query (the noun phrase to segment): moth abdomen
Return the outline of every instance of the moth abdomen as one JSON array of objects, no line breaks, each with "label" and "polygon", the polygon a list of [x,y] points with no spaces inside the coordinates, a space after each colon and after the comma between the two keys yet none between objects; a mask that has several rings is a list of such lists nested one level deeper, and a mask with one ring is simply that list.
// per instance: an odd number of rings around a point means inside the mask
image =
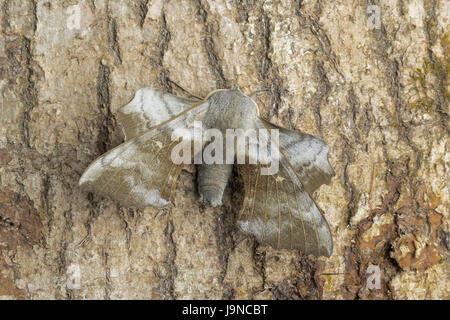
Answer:
[{"label": "moth abdomen", "polygon": [[205,204],[215,207],[222,205],[222,199],[224,190],[227,184],[232,172],[233,166],[232,164],[203,164],[198,166],[198,188],[200,196],[200,201]]}]

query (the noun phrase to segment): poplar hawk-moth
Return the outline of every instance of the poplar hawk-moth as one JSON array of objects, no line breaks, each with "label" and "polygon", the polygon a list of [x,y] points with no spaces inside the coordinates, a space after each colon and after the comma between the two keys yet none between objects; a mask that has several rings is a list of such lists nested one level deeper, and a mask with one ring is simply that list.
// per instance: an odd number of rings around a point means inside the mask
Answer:
[{"label": "poplar hawk-moth", "polygon": [[[124,130],[125,142],[96,159],[86,170],[80,179],[79,185],[92,192],[113,198],[125,206],[143,208],[148,206],[161,207],[168,205],[172,198],[177,179],[183,167],[183,163],[173,163],[171,155],[178,141],[172,137],[176,131],[191,130],[196,122],[202,123],[203,129],[215,128],[224,134],[227,129],[256,129],[264,131],[270,136],[277,131],[278,171],[273,174],[261,174],[261,168],[268,164],[262,162],[198,164],[198,189],[202,203],[213,206],[220,206],[224,190],[235,166],[243,181],[245,194],[240,212],[236,221],[241,230],[256,237],[258,241],[268,244],[277,249],[297,249],[304,253],[319,256],[330,256],[332,252],[332,237],[327,223],[311,195],[320,185],[329,183],[335,174],[328,161],[328,147],[325,142],[311,135],[279,127],[261,118],[254,100],[237,89],[212,91],[204,100],[182,98],[151,88],[144,88],[137,91],[132,101],[119,110],[118,119]],[[245,154],[247,161],[253,156],[249,147]],[[208,142],[202,141],[201,149],[208,148]],[[186,134],[184,140],[194,139],[192,135]],[[196,157],[195,151],[190,155],[191,161]]]}]

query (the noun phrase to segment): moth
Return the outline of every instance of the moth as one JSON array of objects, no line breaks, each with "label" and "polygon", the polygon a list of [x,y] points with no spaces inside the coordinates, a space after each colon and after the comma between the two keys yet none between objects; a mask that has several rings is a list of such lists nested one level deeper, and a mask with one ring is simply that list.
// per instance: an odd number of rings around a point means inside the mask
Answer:
[{"label": "moth", "polygon": [[[174,149],[180,141],[173,138],[175,132],[192,129],[195,123],[201,123],[203,129],[215,129],[225,135],[225,131],[231,129],[252,129],[264,131],[270,139],[277,133],[278,139],[276,146],[272,140],[271,148],[278,153],[278,170],[272,174],[262,174],[262,168],[268,166],[267,162],[258,161],[251,163],[253,148],[244,149],[246,163],[196,163],[198,174],[198,190],[201,202],[207,205],[221,206],[223,194],[235,166],[243,182],[244,195],[236,223],[243,232],[253,235],[259,242],[270,245],[277,249],[295,249],[307,254],[330,257],[333,247],[331,234],[327,223],[311,194],[320,186],[330,182],[335,173],[328,162],[328,147],[325,142],[311,135],[279,127],[259,117],[258,108],[253,98],[242,93],[238,88],[214,90],[203,100],[183,98],[151,88],[142,88],[137,91],[133,99],[119,110],[118,119],[124,130],[125,142],[96,159],[86,170],[79,180],[79,185],[89,191],[115,199],[124,206],[143,208],[148,206],[161,207],[167,206],[172,200],[176,182],[184,164],[171,161]],[[200,149],[205,150],[213,141],[201,141]],[[196,139],[187,133],[182,138],[187,141]],[[190,160],[194,161],[198,155],[195,151],[190,154]],[[274,159],[275,151],[269,154],[270,161]],[[196,145],[200,141],[191,141]]]}]

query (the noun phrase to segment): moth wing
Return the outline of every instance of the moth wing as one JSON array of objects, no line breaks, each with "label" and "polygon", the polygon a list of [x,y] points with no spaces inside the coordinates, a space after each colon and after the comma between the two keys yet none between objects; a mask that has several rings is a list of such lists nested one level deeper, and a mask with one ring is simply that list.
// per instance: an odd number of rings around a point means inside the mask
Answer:
[{"label": "moth wing", "polygon": [[332,178],[335,174],[328,160],[328,155],[329,147],[325,142],[318,138],[311,135],[300,132],[279,127],[262,119],[260,119],[265,128],[270,130],[274,129],[278,129],[279,135],[279,146],[297,174],[300,176],[301,181],[310,194],[323,184],[329,184]]},{"label": "moth wing", "polygon": [[[307,254],[313,254],[317,256],[330,256],[333,249],[332,238],[329,227],[320,210],[314,201],[309,190],[305,186],[312,190],[322,183],[311,181],[306,185],[301,177],[318,177],[323,181],[322,177],[330,173],[310,173],[308,168],[302,168],[303,175],[299,174],[293,164],[300,166],[303,162],[296,158],[297,154],[286,152],[293,141],[283,141],[283,133],[279,132],[279,151],[279,169],[277,173],[270,175],[261,175],[262,164],[248,164],[238,165],[238,170],[244,182],[245,195],[242,208],[237,219],[237,224],[244,232],[254,235],[260,242],[269,244],[277,249],[297,249]],[[256,127],[273,129],[276,127],[262,124],[259,120]],[[296,142],[302,146],[301,140]],[[290,154],[291,158],[287,158],[286,154]],[[289,138],[295,136],[289,134]],[[319,148],[314,152],[320,152]],[[283,149],[283,145],[288,148]]]},{"label": "moth wing", "polygon": [[126,140],[136,137],[156,126],[172,118],[200,101],[175,96],[153,88],[147,87],[137,90],[133,99],[126,105],[119,109],[117,116],[119,121],[122,125]]},{"label": "moth wing", "polygon": [[[176,140],[172,141],[172,133],[176,130],[192,129],[194,121],[202,121],[209,105],[206,101],[200,104],[191,106],[180,113],[136,136],[104,154],[93,162],[85,171],[79,181],[79,185],[88,190],[114,199],[126,206],[133,206],[141,208],[148,206],[162,207],[168,204],[183,164],[176,164],[171,161],[172,148],[180,141]],[[137,132],[129,127],[141,123],[137,121],[139,112],[135,112],[129,121],[123,121],[125,131],[133,134]],[[191,138],[184,136],[184,141],[190,142]],[[155,114],[147,112],[147,115]]]}]

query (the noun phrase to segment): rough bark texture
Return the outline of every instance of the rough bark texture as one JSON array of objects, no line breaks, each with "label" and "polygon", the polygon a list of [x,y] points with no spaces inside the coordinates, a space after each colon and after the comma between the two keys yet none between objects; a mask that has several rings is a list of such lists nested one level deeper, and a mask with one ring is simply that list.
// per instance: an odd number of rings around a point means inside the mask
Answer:
[{"label": "rough bark texture", "polygon": [[[0,298],[34,299],[127,298],[174,299],[190,298],[337,299],[388,299],[411,298],[444,299],[450,296],[448,265],[449,253],[448,144],[449,2],[436,0],[336,1],[139,0],[133,1],[105,0],[56,1],[0,0],[0,183]],[[223,207],[214,209],[199,204],[193,166],[183,171],[177,185],[175,204],[161,210],[149,208],[142,211],[120,207],[117,203],[80,191],[76,182],[92,160],[124,139],[115,117],[117,110],[132,98],[136,90],[147,85],[180,95],[206,96],[211,89],[238,87],[248,93],[261,88],[269,88],[257,101],[265,118],[277,124],[319,136],[330,145],[330,161],[337,174],[330,185],[321,187],[315,196],[328,221],[335,241],[332,258],[316,258],[293,251],[277,251],[261,245],[238,231],[233,222],[237,209],[233,204],[233,187],[227,188]],[[381,28],[369,29],[367,8],[371,5],[380,6]],[[378,290],[367,286],[369,264],[381,269],[381,286]],[[81,15],[79,29],[73,18],[79,8]]]}]

